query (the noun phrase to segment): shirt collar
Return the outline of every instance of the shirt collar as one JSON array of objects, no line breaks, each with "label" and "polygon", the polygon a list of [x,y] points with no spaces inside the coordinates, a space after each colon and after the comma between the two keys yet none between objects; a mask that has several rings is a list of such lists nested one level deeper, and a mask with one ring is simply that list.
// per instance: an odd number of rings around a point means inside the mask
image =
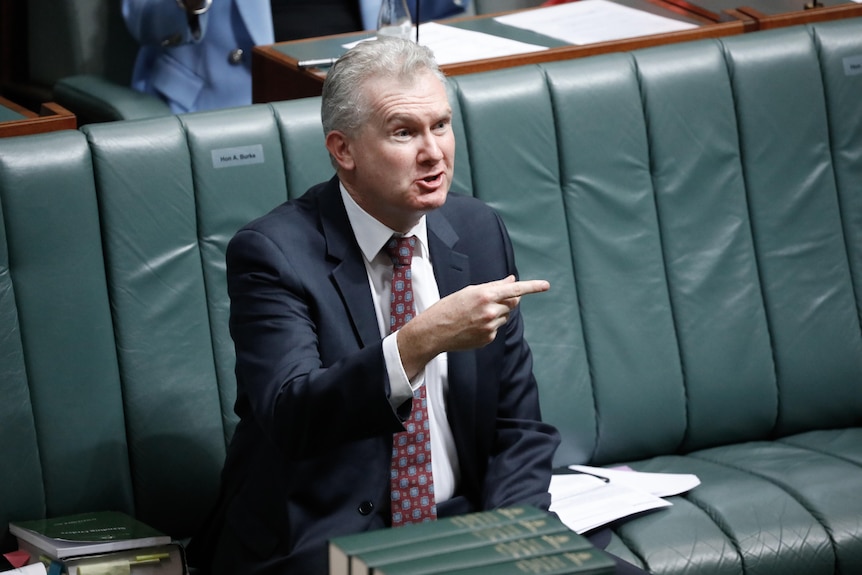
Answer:
[{"label": "shirt collar", "polygon": [[[377,255],[392,236],[400,234],[389,228],[369,214],[355,202],[340,181],[339,186],[343,202],[355,237],[366,261],[371,262]],[[426,219],[423,214],[416,226],[403,235],[407,236],[416,235],[420,245],[420,255],[427,259],[427,230]]]}]

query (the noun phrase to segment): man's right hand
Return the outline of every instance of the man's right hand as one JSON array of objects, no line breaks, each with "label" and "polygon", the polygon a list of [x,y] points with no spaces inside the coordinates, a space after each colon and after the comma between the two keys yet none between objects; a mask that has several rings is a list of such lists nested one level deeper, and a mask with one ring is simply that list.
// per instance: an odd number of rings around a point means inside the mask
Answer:
[{"label": "man's right hand", "polygon": [[398,333],[398,347],[406,374],[411,379],[422,370],[429,361],[442,352],[467,350],[482,347],[493,341],[498,331],[508,320],[509,314],[519,303],[523,295],[547,291],[551,287],[546,280],[532,280],[516,281],[513,275],[501,280],[466,287],[443,298],[407,323]]}]

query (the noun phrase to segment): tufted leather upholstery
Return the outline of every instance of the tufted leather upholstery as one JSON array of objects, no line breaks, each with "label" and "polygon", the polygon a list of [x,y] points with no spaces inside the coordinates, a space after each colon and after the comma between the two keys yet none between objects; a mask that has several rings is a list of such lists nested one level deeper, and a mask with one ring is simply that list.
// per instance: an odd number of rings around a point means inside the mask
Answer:
[{"label": "tufted leather upholstery", "polygon": [[[862,20],[856,19],[453,78],[451,88],[458,153],[454,191],[478,196],[500,211],[512,234],[522,277],[550,279],[552,291],[522,301],[546,418],[559,427],[564,438],[556,463],[628,464],[640,470],[697,473],[703,484],[665,509],[619,525],[609,549],[656,574],[846,574],[862,573],[862,112]],[[332,174],[320,131],[317,98],[196,114],[85,126],[81,131],[0,140],[0,422],[0,522],[100,508],[124,509],[179,538],[190,536],[214,498],[226,443],[233,429],[233,348],[228,334],[223,252],[238,226]],[[220,159],[242,153],[252,161],[235,163]]]}]

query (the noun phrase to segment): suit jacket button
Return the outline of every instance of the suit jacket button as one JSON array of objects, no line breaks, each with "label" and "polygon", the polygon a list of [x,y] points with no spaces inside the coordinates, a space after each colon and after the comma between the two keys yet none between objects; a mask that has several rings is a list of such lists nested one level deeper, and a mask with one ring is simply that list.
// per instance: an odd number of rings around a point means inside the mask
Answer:
[{"label": "suit jacket button", "polygon": [[242,62],[242,60],[244,53],[243,49],[238,48],[231,51],[228,56],[228,62],[233,65],[236,65]]},{"label": "suit jacket button", "polygon": [[374,506],[372,502],[368,501],[364,501],[358,506],[358,511],[361,515],[366,516],[370,514],[373,510]]},{"label": "suit jacket button", "polygon": [[179,34],[173,34],[163,38],[160,43],[162,47],[167,47],[179,45],[182,41],[182,36]]}]

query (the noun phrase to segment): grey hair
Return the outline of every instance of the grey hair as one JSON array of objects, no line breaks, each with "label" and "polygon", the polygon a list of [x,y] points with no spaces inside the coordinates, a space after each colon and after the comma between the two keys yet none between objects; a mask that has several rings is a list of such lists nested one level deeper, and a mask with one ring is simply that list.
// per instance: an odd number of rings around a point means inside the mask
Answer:
[{"label": "grey hair", "polygon": [[324,82],[322,96],[321,113],[324,135],[336,130],[351,136],[366,122],[370,113],[362,88],[367,81],[373,78],[396,78],[410,80],[423,71],[430,71],[446,85],[446,79],[439,67],[430,49],[411,41],[390,37],[380,36],[375,40],[363,41],[341,56],[330,69]]}]

